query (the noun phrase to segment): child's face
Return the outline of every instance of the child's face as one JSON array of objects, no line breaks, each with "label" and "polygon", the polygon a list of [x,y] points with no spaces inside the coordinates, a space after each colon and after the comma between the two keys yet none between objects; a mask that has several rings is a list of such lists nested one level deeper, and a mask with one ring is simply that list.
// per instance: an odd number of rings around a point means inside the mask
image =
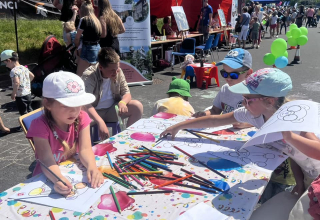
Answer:
[{"label": "child's face", "polygon": [[109,66],[105,67],[105,68],[100,65],[99,66],[100,71],[103,78],[110,78],[115,79],[117,75],[120,71],[120,64],[118,63],[111,64],[113,63],[109,64],[107,65]]},{"label": "child's face", "polygon": [[12,60],[8,59],[8,60],[3,61],[7,68],[12,69],[14,66],[14,64]]},{"label": "child's face", "polygon": [[[246,72],[239,75],[238,79],[231,79],[229,75],[227,79],[226,77],[225,79],[229,86],[232,86],[237,84],[243,81],[247,76],[251,74],[252,70],[251,69],[247,71]],[[227,73],[231,73],[233,72],[237,73],[242,72],[242,68],[238,69],[233,69],[227,65],[223,64],[223,68]]]},{"label": "child's face", "polygon": [[68,107],[64,105],[57,101],[52,102],[54,103],[45,103],[46,108],[50,111],[53,118],[57,124],[58,125],[62,125],[69,124],[67,125],[73,124],[76,119],[79,115],[80,113],[81,107]]},{"label": "child's face", "polygon": [[242,104],[254,117],[258,117],[262,114],[264,114],[267,110],[267,106],[265,103],[265,99],[267,99],[267,98],[257,94],[245,94],[244,96],[243,94],[244,99]]}]

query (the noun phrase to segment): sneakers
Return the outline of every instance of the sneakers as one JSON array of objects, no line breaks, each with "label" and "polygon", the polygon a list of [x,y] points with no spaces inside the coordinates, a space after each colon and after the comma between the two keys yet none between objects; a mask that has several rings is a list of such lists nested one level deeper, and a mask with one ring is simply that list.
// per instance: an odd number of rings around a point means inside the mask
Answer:
[{"label": "sneakers", "polygon": [[258,45],[257,44],[256,49],[259,49],[260,46]]},{"label": "sneakers", "polygon": [[278,35],[276,35],[276,38],[278,38]]}]

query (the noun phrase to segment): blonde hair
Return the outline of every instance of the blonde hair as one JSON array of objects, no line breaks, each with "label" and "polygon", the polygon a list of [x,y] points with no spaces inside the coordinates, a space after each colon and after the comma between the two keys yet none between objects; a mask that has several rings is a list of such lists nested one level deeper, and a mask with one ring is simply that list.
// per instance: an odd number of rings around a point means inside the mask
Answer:
[{"label": "blonde hair", "polygon": [[69,22],[65,22],[64,25],[65,32],[68,33],[72,32],[72,31],[76,30],[75,25],[76,24],[72,21],[67,21]]},{"label": "blonde hair", "polygon": [[95,17],[94,10],[92,4],[90,0],[84,0],[81,6],[80,11],[81,16],[84,19],[93,26],[94,26],[96,31],[100,36],[102,32],[102,28],[100,22],[96,16]]},{"label": "blonde hair", "polygon": [[102,15],[104,18],[106,22],[107,27],[110,27],[110,31],[112,36],[114,37],[118,35],[121,31],[122,22],[120,21],[119,17],[114,11],[109,1],[110,0],[101,0],[102,2]]},{"label": "blonde hair", "polygon": [[[79,136],[79,118],[77,118],[74,123],[75,129],[74,128],[75,134],[75,139],[72,147],[70,147],[68,143],[64,140],[62,140],[59,136],[58,140],[62,146],[64,150],[63,156],[65,156],[65,158],[68,158],[76,153],[78,140],[79,139],[78,134]],[[44,114],[50,129],[53,133],[55,131],[54,127],[56,124],[54,119],[50,111],[47,107],[48,103],[50,105],[57,101],[51,98],[47,98],[43,97],[43,101],[42,99],[44,110]]]}]

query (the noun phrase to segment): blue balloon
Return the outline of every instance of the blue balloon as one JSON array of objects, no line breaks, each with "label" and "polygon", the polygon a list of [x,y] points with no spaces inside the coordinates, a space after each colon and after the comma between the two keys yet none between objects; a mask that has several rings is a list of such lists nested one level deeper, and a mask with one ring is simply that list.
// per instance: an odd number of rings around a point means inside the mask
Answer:
[{"label": "blue balloon", "polygon": [[284,56],[280,56],[282,57],[278,57],[275,61],[275,66],[278,68],[283,68],[287,66],[288,64],[288,59]]}]

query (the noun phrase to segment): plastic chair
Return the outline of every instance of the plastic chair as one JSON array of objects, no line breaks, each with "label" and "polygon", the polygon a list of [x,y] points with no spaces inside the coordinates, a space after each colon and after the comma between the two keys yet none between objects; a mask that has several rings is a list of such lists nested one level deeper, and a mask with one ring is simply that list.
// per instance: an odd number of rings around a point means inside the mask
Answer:
[{"label": "plastic chair", "polygon": [[185,79],[186,81],[187,77],[190,77],[190,83],[193,83],[193,77],[197,78],[196,77],[195,72],[193,67],[189,66],[187,66],[186,69],[186,73],[184,77],[184,81]]},{"label": "plastic chair", "polygon": [[175,57],[176,56],[178,56],[179,62],[181,68],[181,64],[180,57],[184,57],[189,54],[194,56],[195,54],[195,48],[196,40],[193,38],[185,38],[181,44],[179,52],[172,52],[171,63],[171,68],[173,71],[173,65]]},{"label": "plastic chair", "polygon": [[210,74],[208,75],[204,75],[202,79],[203,80],[207,81],[206,82],[206,90],[211,84],[211,80],[213,77],[216,81],[217,86],[220,87],[219,80],[218,69],[216,66],[210,69]]},{"label": "plastic chair", "polygon": [[[204,56],[204,52],[210,52],[210,50],[211,50],[214,37],[214,35],[210,35],[212,36],[209,36],[208,40],[207,40],[205,45],[199,46],[196,47],[196,50],[201,50],[201,58],[205,57]],[[211,58],[211,60],[213,60],[212,58],[212,54],[210,54]]]},{"label": "plastic chair", "polygon": [[[98,128],[98,124],[95,124],[90,127],[90,130],[91,142],[93,146],[95,142],[100,141]],[[106,122],[107,127],[108,127],[112,128],[112,136],[113,136],[121,132],[120,124],[117,122]]]},{"label": "plastic chair", "polygon": [[218,54],[219,50],[218,46],[221,34],[222,33],[218,33],[215,38],[212,44],[210,51],[213,57],[212,61],[213,59],[214,61],[214,57],[213,50],[216,49],[217,51],[217,55],[219,60],[220,59]]},{"label": "plastic chair", "polygon": [[[19,117],[19,122],[25,134],[27,134],[28,129],[30,128],[31,122],[35,119],[39,117],[43,114],[43,108],[40,108]],[[31,139],[28,139],[29,143],[31,146],[34,152],[35,152],[35,148],[33,143]]]}]

